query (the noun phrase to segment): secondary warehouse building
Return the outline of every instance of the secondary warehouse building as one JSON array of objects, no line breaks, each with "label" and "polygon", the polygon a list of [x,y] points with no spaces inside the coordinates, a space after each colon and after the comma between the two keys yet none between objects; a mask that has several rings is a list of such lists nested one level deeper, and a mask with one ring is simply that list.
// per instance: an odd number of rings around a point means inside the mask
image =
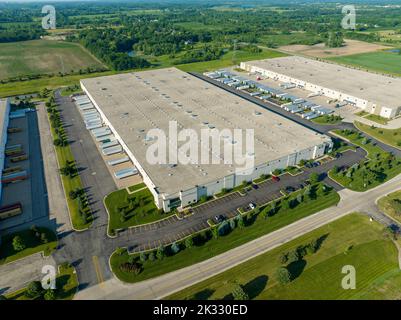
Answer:
[{"label": "secondary warehouse building", "polygon": [[370,113],[379,115],[386,118],[392,118],[400,114],[401,104],[399,93],[401,86],[401,79],[375,74],[338,65],[305,58],[297,56],[289,56],[278,58],[246,62],[242,62],[240,67],[249,72],[255,72],[267,77],[286,83],[292,83],[306,90],[348,103],[364,110]]},{"label": "secondary warehouse building", "polygon": [[[81,86],[99,112],[104,122],[108,126],[143,177],[144,181],[154,196],[156,205],[166,211],[177,206],[184,207],[199,200],[202,196],[215,194],[224,188],[229,189],[239,185],[245,180],[251,180],[278,168],[282,169],[295,164],[304,159],[313,159],[321,156],[332,148],[331,138],[312,131],[212,85],[175,68],[163,69],[81,80]],[[150,164],[146,156],[148,149],[155,142],[148,131],[156,128],[161,129],[168,135],[170,122],[176,122],[179,130],[192,128],[200,138],[202,129],[232,130],[239,129],[254,129],[254,154],[245,156],[254,156],[254,170],[250,173],[241,172],[241,165],[224,163],[224,147],[219,152],[203,144],[199,144],[199,153],[206,152],[216,164],[191,163],[187,164]],[[231,140],[223,142],[234,144],[238,142]],[[185,142],[178,142],[178,150]],[[221,136],[222,141],[228,137]]]}]

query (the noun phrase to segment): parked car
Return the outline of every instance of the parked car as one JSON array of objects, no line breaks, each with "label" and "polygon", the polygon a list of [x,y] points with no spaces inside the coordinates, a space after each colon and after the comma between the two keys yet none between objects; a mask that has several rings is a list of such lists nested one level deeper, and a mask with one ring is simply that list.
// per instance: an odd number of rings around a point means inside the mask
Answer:
[{"label": "parked car", "polygon": [[295,191],[295,188],[291,186],[287,186],[285,190],[287,191],[285,192],[291,193]]},{"label": "parked car", "polygon": [[272,176],[272,180],[276,182],[280,181],[280,178],[276,176]]},{"label": "parked car", "polygon": [[222,223],[220,222],[224,221],[224,216],[222,215],[216,215],[214,218],[217,223]]},{"label": "parked car", "polygon": [[252,188],[254,189],[258,189],[260,187],[258,185],[254,184],[252,184]]},{"label": "parked car", "polygon": [[255,204],[251,202],[250,204],[249,202],[249,207],[252,211],[253,210],[256,208]]}]

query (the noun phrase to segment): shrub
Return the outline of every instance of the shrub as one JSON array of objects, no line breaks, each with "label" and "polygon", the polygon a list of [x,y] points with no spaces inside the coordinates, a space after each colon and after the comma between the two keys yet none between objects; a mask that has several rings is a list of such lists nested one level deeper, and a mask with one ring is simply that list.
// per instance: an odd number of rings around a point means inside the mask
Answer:
[{"label": "shrub", "polygon": [[288,263],[291,263],[299,260],[300,258],[300,256],[298,250],[293,250],[288,253]]},{"label": "shrub", "polygon": [[20,236],[15,236],[13,239],[12,244],[15,251],[21,251],[25,249],[26,247],[25,243],[24,242]]},{"label": "shrub", "polygon": [[243,289],[243,287],[239,284],[235,284],[234,288],[232,292],[232,297],[233,295],[234,300],[249,300],[249,297]]},{"label": "shrub", "polygon": [[49,289],[47,290],[46,291],[44,295],[44,299],[47,300],[54,300],[56,299],[56,295],[55,290]]},{"label": "shrub", "polygon": [[218,227],[218,229],[217,227],[218,235],[223,236],[227,234],[230,230],[231,229],[229,223],[227,221],[223,221]]},{"label": "shrub", "polygon": [[137,275],[142,271],[142,269],[141,265],[135,262],[131,263],[127,262],[126,263],[122,263],[119,268],[120,268],[121,271],[129,273],[133,273]]},{"label": "shrub", "polygon": [[139,258],[140,256],[140,261],[144,263],[147,259],[147,257],[146,253],[142,252],[141,251]]},{"label": "shrub", "polygon": [[288,253],[284,252],[282,254],[281,252],[280,259],[280,263],[282,264],[286,264],[288,261]]},{"label": "shrub", "polygon": [[162,260],[164,258],[165,254],[165,249],[163,245],[160,245],[157,250],[156,257],[160,260]]},{"label": "shrub", "polygon": [[25,295],[29,298],[35,298],[41,295],[43,291],[43,289],[40,281],[32,281],[28,286],[25,292]]},{"label": "shrub", "polygon": [[193,239],[191,236],[185,239],[185,246],[186,248],[190,248],[194,245],[193,240]]},{"label": "shrub", "polygon": [[290,282],[291,281],[291,277],[290,273],[287,268],[283,267],[279,267],[281,268],[278,268],[276,273],[277,277],[277,281],[278,280],[280,284],[286,284]]},{"label": "shrub", "polygon": [[155,255],[153,251],[149,253],[149,261],[155,261],[156,257],[155,259]]},{"label": "shrub", "polygon": [[180,248],[179,243],[178,245],[175,241],[171,246],[171,251],[175,254],[177,254],[180,250]]}]

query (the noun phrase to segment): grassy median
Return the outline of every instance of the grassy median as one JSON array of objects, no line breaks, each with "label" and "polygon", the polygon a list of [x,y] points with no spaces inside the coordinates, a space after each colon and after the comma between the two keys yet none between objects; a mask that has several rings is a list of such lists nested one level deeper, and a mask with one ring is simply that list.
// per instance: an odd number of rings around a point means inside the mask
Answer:
[{"label": "grassy median", "polygon": [[[188,246],[187,240],[177,244],[180,250],[178,253],[172,254],[172,247],[166,248],[166,253],[162,259],[156,259],[152,261],[152,256],[158,256],[156,252],[146,253],[146,261],[141,261],[141,255],[137,254],[129,255],[126,250],[118,249],[112,256],[110,261],[113,273],[120,279],[125,282],[136,282],[155,277],[208,259],[290,224],[298,220],[338,203],[339,199],[339,195],[333,190],[318,184],[307,189],[295,192],[289,196],[275,201],[274,209],[269,204],[250,213],[244,215],[242,228],[240,221],[236,222],[235,226],[228,234],[215,238],[210,230],[193,236],[193,246]],[[126,266],[135,266],[136,268],[129,268],[128,272]]]}]

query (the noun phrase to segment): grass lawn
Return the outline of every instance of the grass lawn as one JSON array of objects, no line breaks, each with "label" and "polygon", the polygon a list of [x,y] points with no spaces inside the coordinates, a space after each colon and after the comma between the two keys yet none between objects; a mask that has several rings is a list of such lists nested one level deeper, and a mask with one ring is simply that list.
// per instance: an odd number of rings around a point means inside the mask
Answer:
[{"label": "grass lawn", "polygon": [[386,124],[388,123],[388,119],[385,118],[378,115],[370,114],[364,117],[364,118],[375,122],[379,124],[387,125]]},{"label": "grass lawn", "polygon": [[[401,297],[400,291],[394,283],[401,284],[401,272],[398,266],[398,253],[395,245],[389,240],[383,236],[383,228],[378,222],[370,222],[368,217],[354,213],[315,230],[272,250],[224,272],[167,297],[167,299],[230,299],[234,281],[238,282],[251,299],[264,299],[268,300],[281,299],[393,299]],[[305,246],[318,238],[321,245],[315,253],[309,253],[299,260],[288,265],[281,263],[280,258],[282,253],[287,253],[300,247]],[[353,265],[356,270],[356,290],[344,290],[340,284],[345,275],[340,272],[345,265]],[[293,276],[292,282],[283,285],[277,280],[276,271],[280,266],[285,266]]]},{"label": "grass lawn", "polygon": [[[72,300],[74,296],[77,291],[79,283],[75,270],[71,265],[64,264],[59,267],[59,271],[58,275],[56,279],[56,300]],[[25,295],[26,288],[19,290],[8,295],[5,297],[9,300],[33,300]]]},{"label": "grass lawn", "polygon": [[[80,217],[79,210],[78,202],[76,199],[72,200],[69,195],[70,191],[79,189],[83,189],[83,187],[79,174],[77,174],[72,178],[60,174],[64,189],[66,199],[69,210],[69,212],[74,229],[81,231],[86,229],[90,226],[92,222],[93,217],[91,214],[86,222]],[[59,166],[63,166],[69,161],[75,161],[71,149],[69,145],[65,146],[54,146]],[[52,135],[54,140],[57,136],[53,127],[50,125]]]},{"label": "grass lawn", "polygon": [[[173,255],[169,254],[162,260],[149,261],[149,259],[143,263],[138,261],[138,254],[129,255],[126,250],[114,252],[110,260],[112,270],[119,279],[125,282],[136,282],[162,275],[213,257],[219,254],[239,246],[292,223],[298,220],[338,203],[339,195],[333,190],[329,190],[325,195],[316,190],[322,190],[321,185],[315,185],[312,190],[317,193],[317,197],[310,198],[305,196],[305,200],[293,208],[284,207],[282,200],[277,200],[275,213],[270,213],[270,205],[260,209],[260,214],[255,213],[244,221],[245,226],[242,230],[239,226],[226,235],[216,239],[211,237],[209,232],[204,232],[194,237],[194,247],[184,249],[181,244],[182,250],[178,253]],[[130,261],[130,257],[140,263],[143,270],[137,275],[124,271],[119,268],[121,264]],[[291,199],[295,198],[302,190],[292,194]],[[269,213],[267,219],[264,219],[263,212]]]},{"label": "grass lawn", "polygon": [[[14,261],[39,252],[43,252],[45,256],[49,256],[57,247],[57,243],[58,243],[56,234],[52,231],[46,228],[36,227],[39,233],[39,237],[31,230],[26,230],[18,232],[8,235],[3,235],[0,247],[0,265]],[[26,248],[21,251],[14,250],[12,243],[15,236],[20,236]],[[47,243],[46,243],[40,239],[40,234],[43,233],[46,235]]]},{"label": "grass lawn", "polygon": [[312,119],[312,122],[314,122],[318,124],[329,125],[333,125],[341,123],[342,119],[340,116],[328,115],[324,115],[326,116],[321,116],[317,118]]},{"label": "grass lawn", "polygon": [[341,170],[336,173],[333,168],[329,173],[330,177],[345,187],[355,191],[365,191],[391,179],[392,178],[401,173],[401,162],[399,158],[394,157],[370,141],[362,137],[359,132],[353,131],[346,131],[336,130],[333,132],[349,140],[353,143],[365,149],[368,153],[369,160],[364,161],[363,164],[357,164],[348,168]]},{"label": "grass lawn", "polygon": [[[132,226],[149,223],[165,218],[173,214],[173,212],[167,213],[161,213],[154,203],[153,195],[147,188],[146,189],[130,194],[124,189],[115,191],[106,196],[104,202],[109,214],[109,219],[108,230],[109,234],[114,234],[117,229],[124,229]],[[120,212],[120,207],[126,214],[124,222],[121,219],[122,215]]]},{"label": "grass lawn", "polygon": [[55,74],[69,72],[73,70],[76,72],[80,69],[84,69],[88,67],[92,67],[99,68],[104,66],[90,54],[78,44],[63,41],[41,40],[32,40],[19,42],[5,43],[0,43],[0,80],[10,78],[27,75],[42,74]]},{"label": "grass lawn", "polygon": [[397,148],[401,148],[401,128],[395,129],[384,129],[370,126],[359,122],[355,122],[355,126],[360,130],[373,137],[389,145],[393,146]]},{"label": "grass lawn", "polygon": [[144,183],[141,183],[131,186],[128,187],[129,192],[133,192],[135,191],[146,187],[146,184]]},{"label": "grass lawn", "polygon": [[401,194],[401,190],[397,191],[389,194],[388,195],[383,197],[378,200],[378,207],[385,213],[394,219],[401,223]]},{"label": "grass lawn", "polygon": [[381,51],[377,52],[373,52],[337,57],[331,58],[329,60],[348,65],[357,66],[363,69],[376,71],[390,74],[400,76],[401,74],[401,56],[397,53],[385,51]]}]

